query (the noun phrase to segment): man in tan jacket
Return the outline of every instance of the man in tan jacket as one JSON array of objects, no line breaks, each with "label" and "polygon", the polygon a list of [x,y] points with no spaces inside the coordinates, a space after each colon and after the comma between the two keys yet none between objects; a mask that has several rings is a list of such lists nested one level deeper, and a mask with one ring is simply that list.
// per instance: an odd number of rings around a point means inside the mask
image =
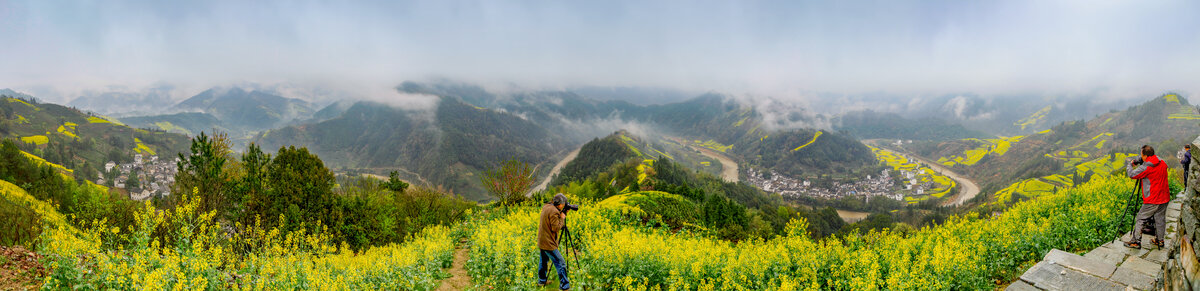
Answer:
[{"label": "man in tan jacket", "polygon": [[559,289],[564,290],[569,290],[569,283],[565,261],[558,250],[558,242],[557,240],[559,232],[564,225],[564,221],[566,215],[562,210],[567,203],[567,197],[561,193],[557,193],[552,199],[552,203],[544,205],[540,215],[538,231],[538,246],[540,250],[540,259],[538,271],[538,283],[539,287],[547,284],[548,274],[547,263],[548,259],[554,266],[558,274],[560,283]]}]

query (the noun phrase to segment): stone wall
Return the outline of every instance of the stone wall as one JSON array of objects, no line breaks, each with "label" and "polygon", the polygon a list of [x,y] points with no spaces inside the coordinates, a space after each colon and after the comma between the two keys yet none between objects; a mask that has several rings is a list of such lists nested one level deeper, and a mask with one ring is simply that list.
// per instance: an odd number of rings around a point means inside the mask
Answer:
[{"label": "stone wall", "polygon": [[[1168,261],[1163,267],[1162,287],[1166,290],[1200,290],[1200,263],[1198,263],[1194,247],[1196,240],[1200,238],[1200,234],[1197,230],[1198,218],[1200,214],[1200,199],[1196,199],[1199,190],[1196,181],[1200,176],[1200,168],[1194,160],[1191,168],[1186,174],[1189,178],[1183,194],[1180,227],[1176,241],[1178,247],[1172,250]],[[1200,156],[1200,136],[1191,142],[1192,148],[1191,153],[1194,158]]]}]

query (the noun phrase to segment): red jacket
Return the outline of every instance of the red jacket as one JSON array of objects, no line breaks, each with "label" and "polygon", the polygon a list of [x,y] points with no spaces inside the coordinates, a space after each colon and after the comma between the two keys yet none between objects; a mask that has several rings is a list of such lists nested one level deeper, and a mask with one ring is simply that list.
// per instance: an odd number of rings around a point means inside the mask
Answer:
[{"label": "red jacket", "polygon": [[1138,179],[1142,190],[1143,204],[1164,204],[1169,202],[1170,196],[1168,182],[1168,168],[1167,164],[1156,156],[1151,156],[1145,160],[1143,164],[1135,168],[1131,167],[1127,167],[1127,176],[1133,179]]}]

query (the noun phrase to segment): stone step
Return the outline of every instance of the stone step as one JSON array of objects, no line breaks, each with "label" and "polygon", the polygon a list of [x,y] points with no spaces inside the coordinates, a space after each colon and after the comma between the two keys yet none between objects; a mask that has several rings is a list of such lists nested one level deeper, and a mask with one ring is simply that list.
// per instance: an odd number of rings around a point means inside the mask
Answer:
[{"label": "stone step", "polygon": [[1116,265],[1107,263],[1103,261],[1094,259],[1063,251],[1057,249],[1053,249],[1044,257],[1043,261],[1048,263],[1061,265],[1073,269],[1077,270],[1102,278],[1107,278],[1111,276],[1116,269]]},{"label": "stone step", "polygon": [[1106,263],[1106,264],[1117,265],[1124,261],[1128,254],[1123,250],[1118,250],[1111,247],[1106,247],[1102,246],[1092,250],[1084,255],[1085,257]]},{"label": "stone step", "polygon": [[1120,283],[1139,290],[1149,290],[1153,288],[1155,281],[1155,277],[1125,268],[1119,268],[1109,280]]},{"label": "stone step", "polygon": [[1119,267],[1122,269],[1128,269],[1142,273],[1146,275],[1152,276],[1156,275],[1161,268],[1161,264],[1155,263],[1145,259],[1139,257],[1135,257],[1131,256],[1124,261]]},{"label": "stone step", "polygon": [[1143,258],[1149,261],[1160,265],[1167,261],[1168,255],[1167,249],[1160,249],[1158,250],[1154,250],[1149,252],[1149,253],[1142,257]]},{"label": "stone step", "polygon": [[[1053,263],[1043,261],[1038,263],[1021,275],[1020,279],[1036,288],[1044,290],[1124,290],[1125,286],[1119,283],[1107,280],[1082,272]],[[1021,290],[1022,285],[1015,283],[1008,288],[1015,288],[1012,290]]]},{"label": "stone step", "polygon": [[1026,282],[1018,279],[1007,287],[1004,289],[1007,291],[1039,291],[1041,290]]}]

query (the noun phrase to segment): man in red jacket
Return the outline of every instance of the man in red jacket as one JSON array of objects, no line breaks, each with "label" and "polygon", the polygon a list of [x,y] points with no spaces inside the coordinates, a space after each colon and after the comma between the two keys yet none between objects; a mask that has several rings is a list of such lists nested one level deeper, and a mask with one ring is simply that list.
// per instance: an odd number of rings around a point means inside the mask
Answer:
[{"label": "man in red jacket", "polygon": [[1165,234],[1165,215],[1170,199],[1168,181],[1168,165],[1156,156],[1153,147],[1144,144],[1141,151],[1141,160],[1144,161],[1140,165],[1135,162],[1126,167],[1128,178],[1137,179],[1142,191],[1143,204],[1137,214],[1131,240],[1123,244],[1129,248],[1140,248],[1142,229],[1146,221],[1153,218],[1155,231],[1155,238],[1152,243],[1161,248]]}]

